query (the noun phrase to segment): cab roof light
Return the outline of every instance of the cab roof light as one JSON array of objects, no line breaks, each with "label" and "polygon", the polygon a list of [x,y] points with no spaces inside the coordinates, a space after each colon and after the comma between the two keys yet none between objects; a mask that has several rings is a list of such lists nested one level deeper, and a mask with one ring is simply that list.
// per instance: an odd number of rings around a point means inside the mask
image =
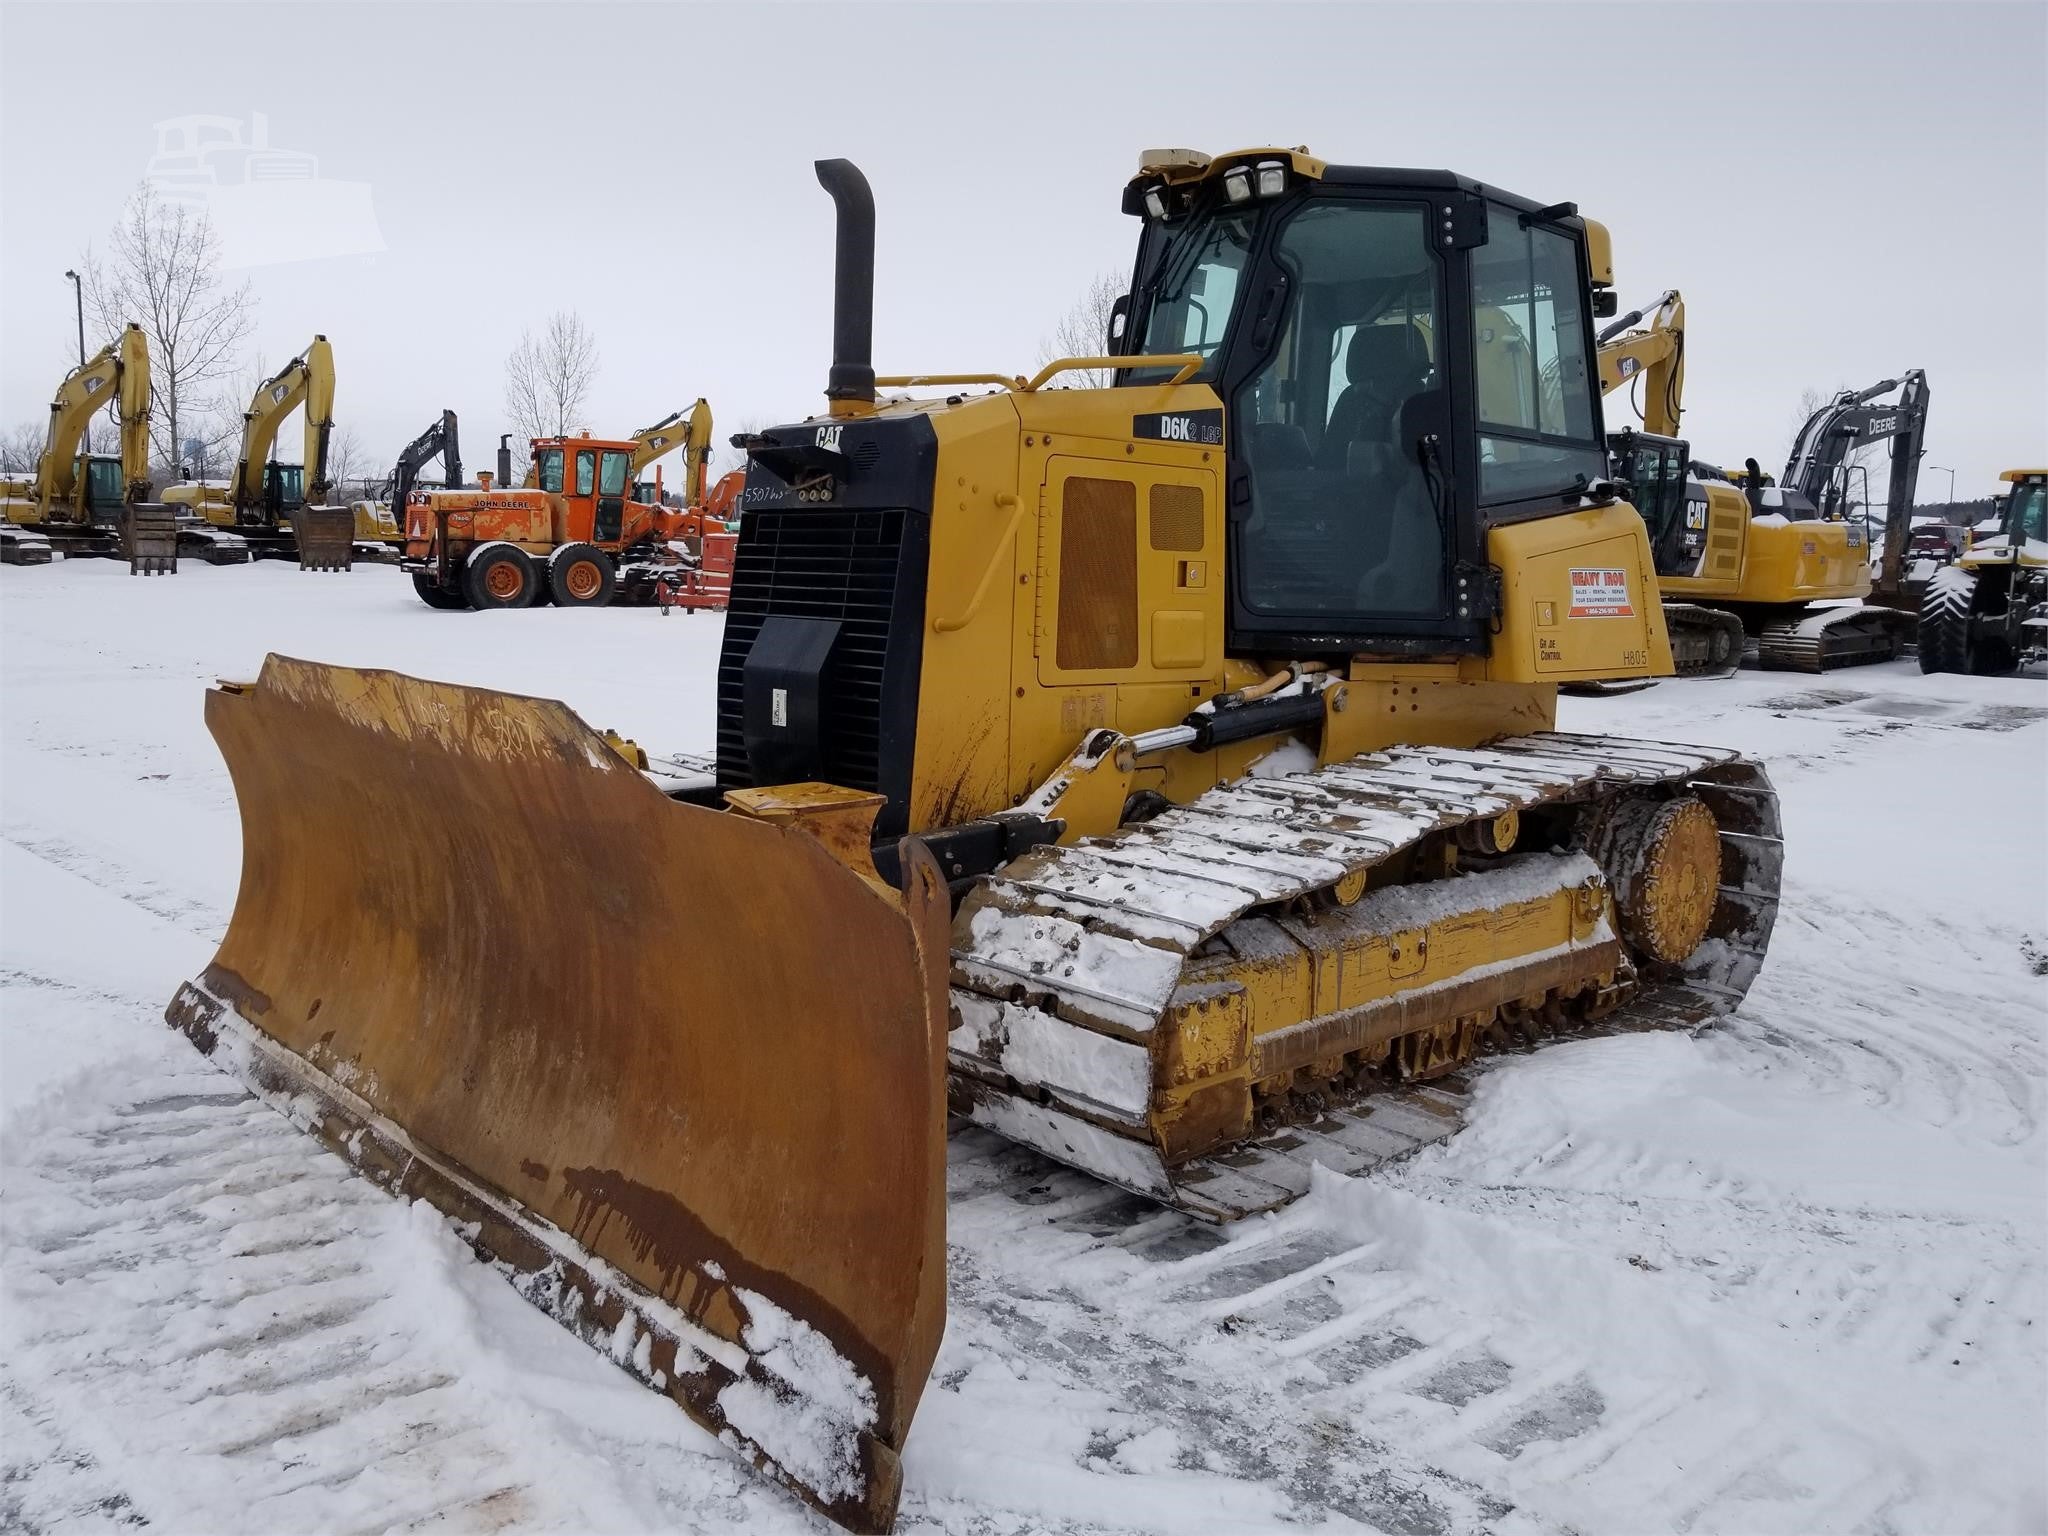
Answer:
[{"label": "cab roof light", "polygon": [[1252,197],[1252,184],[1249,169],[1243,166],[1236,166],[1226,171],[1222,179],[1227,199],[1233,205],[1247,202]]},{"label": "cab roof light", "polygon": [[1256,172],[1257,191],[1260,197],[1276,197],[1286,190],[1288,169],[1284,161],[1268,160],[1257,163]]}]

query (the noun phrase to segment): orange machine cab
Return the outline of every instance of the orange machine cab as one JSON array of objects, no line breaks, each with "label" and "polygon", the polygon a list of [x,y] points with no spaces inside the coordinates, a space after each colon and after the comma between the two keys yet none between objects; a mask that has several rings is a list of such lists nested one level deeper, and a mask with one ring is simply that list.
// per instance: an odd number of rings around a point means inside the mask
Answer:
[{"label": "orange machine cab", "polygon": [[615,554],[639,544],[672,536],[670,511],[632,499],[629,443],[584,437],[535,440],[532,483],[521,487],[493,486],[488,476],[480,476],[478,489],[416,491],[407,506],[407,555],[415,559],[434,558],[440,530],[445,527],[451,556],[488,542],[505,541],[541,557],[569,543],[589,543]]}]

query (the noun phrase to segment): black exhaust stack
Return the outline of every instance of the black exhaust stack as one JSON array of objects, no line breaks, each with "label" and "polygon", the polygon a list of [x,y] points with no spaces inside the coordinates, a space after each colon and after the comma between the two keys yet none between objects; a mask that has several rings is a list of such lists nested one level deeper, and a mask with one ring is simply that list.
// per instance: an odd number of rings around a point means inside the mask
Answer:
[{"label": "black exhaust stack", "polygon": [[872,361],[872,343],[875,218],[872,194],[865,176],[850,160],[834,159],[815,162],[816,178],[833,199],[837,210],[834,290],[833,356],[826,393],[828,400],[873,402],[877,396]]},{"label": "black exhaust stack", "polygon": [[512,469],[512,454],[510,448],[511,434],[501,434],[497,455],[497,474],[499,487],[504,488],[513,486]]}]

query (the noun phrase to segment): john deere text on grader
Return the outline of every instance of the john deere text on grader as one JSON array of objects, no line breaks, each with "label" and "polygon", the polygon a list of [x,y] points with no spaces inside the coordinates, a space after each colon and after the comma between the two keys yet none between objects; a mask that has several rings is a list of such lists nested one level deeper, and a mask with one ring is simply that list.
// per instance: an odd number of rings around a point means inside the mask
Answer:
[{"label": "john deere text on grader", "polygon": [[[817,167],[840,212],[830,413],[753,435],[719,679],[716,756],[661,789],[561,703],[279,658],[206,702],[243,811],[244,883],[220,954],[171,1004],[172,1024],[374,1177],[458,1215],[534,1301],[590,1340],[647,1335],[625,1366],[845,1526],[880,1531],[893,1521],[902,1448],[945,1321],[944,1134],[950,1108],[1126,1188],[1217,1220],[1285,1203],[1317,1156],[1354,1170],[1416,1143],[1394,1130],[1446,1072],[1492,1044],[1604,1021],[1687,1026],[1732,1008],[1758,971],[1778,900],[1776,801],[1761,769],[1728,750],[1554,732],[1559,683],[1667,675],[1672,667],[1643,521],[1607,481],[1591,322],[1608,243],[1598,224],[1448,173],[1326,165],[1299,148],[1219,155],[1154,151],[1124,194],[1140,245],[1113,357],[1061,360],[1033,376],[927,376],[945,397],[880,406],[870,359],[873,211],[864,178],[843,160]],[[1079,366],[1113,370],[1114,388],[1046,388]],[[623,935],[618,913],[659,914],[661,945]]]}]

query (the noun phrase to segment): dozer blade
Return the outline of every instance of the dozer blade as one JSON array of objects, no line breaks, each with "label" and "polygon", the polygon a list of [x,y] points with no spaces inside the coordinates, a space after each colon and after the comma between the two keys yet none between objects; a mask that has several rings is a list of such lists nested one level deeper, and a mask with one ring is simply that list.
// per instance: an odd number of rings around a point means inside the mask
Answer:
[{"label": "dozer blade", "polygon": [[128,561],[130,574],[171,574],[177,571],[178,543],[176,514],[172,508],[160,505],[132,504],[121,510],[119,526],[119,551]]},{"label": "dozer blade", "polygon": [[209,692],[205,715],[233,778],[243,822],[243,881],[216,960],[172,1001],[166,1017],[202,1050],[393,1193],[432,1201],[534,1302],[843,1526],[888,1530],[900,1495],[900,1452],[943,1328],[947,906],[943,879],[922,844],[905,842],[906,896],[857,873],[805,831],[670,801],[563,704],[271,656],[255,682]]},{"label": "dozer blade", "polygon": [[347,506],[302,506],[292,515],[291,524],[298,552],[300,570],[347,571],[353,567],[355,516]]}]

